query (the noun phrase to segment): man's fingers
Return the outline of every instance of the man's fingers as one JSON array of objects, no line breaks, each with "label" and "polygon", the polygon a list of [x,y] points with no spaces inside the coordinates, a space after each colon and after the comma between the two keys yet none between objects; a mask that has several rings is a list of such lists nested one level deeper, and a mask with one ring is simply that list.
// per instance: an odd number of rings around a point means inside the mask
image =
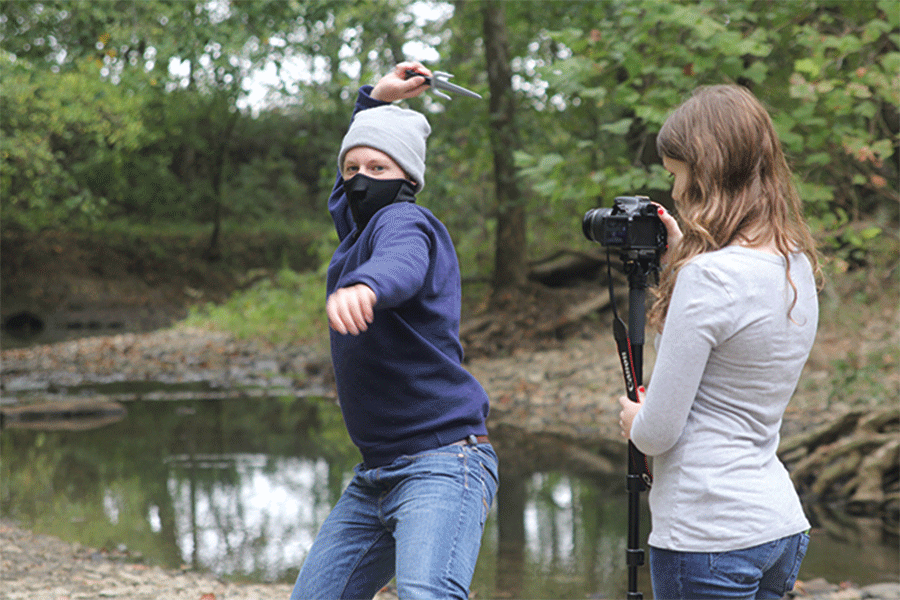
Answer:
[{"label": "man's fingers", "polygon": [[338,289],[328,298],[326,306],[330,326],[338,333],[356,335],[367,330],[368,324],[374,321],[374,306],[376,298],[375,294],[367,285],[359,284],[351,287]]},{"label": "man's fingers", "polygon": [[362,331],[366,331],[367,327],[367,320],[365,314],[365,309],[361,303],[359,294],[351,293],[347,295],[347,301],[346,305],[347,309],[348,324],[348,328],[351,334],[357,335]]},{"label": "man's fingers", "polygon": [[331,328],[343,335],[349,333],[343,322],[335,293],[328,298],[326,305],[326,310]]}]

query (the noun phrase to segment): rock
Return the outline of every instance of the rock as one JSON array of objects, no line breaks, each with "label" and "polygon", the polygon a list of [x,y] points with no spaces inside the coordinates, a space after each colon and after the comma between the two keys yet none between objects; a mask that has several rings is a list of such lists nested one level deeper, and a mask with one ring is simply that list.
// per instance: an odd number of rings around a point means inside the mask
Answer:
[{"label": "rock", "polygon": [[861,589],[863,599],[890,600],[900,600],[900,583],[882,583],[867,586]]}]

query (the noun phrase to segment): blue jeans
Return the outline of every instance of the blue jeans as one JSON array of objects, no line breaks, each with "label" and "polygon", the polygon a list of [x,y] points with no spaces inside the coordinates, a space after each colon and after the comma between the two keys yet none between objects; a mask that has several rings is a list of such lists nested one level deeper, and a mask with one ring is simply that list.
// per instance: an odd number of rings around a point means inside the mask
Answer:
[{"label": "blue jeans", "polygon": [[301,569],[290,600],[327,599],[370,599],[395,576],[399,597],[413,599],[442,598],[466,599],[480,548],[484,526],[498,483],[498,459],[490,443],[475,445],[450,445],[411,456],[402,456],[386,467],[368,469],[358,464],[352,480],[323,524]]},{"label": "blue jeans", "polygon": [[656,600],[747,599],[780,599],[793,588],[809,542],[808,534],[801,533],[750,548],[728,552],[710,553],[679,552],[650,547],[650,563],[653,591]]}]

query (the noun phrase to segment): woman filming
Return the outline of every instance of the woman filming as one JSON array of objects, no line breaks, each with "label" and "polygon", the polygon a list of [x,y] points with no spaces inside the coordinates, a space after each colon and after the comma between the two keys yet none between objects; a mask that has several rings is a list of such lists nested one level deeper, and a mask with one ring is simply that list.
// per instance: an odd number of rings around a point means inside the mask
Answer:
[{"label": "woman filming", "polygon": [[669,235],[669,251],[648,321],[661,331],[651,381],[639,404],[620,397],[622,434],[653,459],[654,483],[649,496],[652,524],[649,540],[652,583],[655,599],[780,598],[793,587],[807,546],[809,525],[787,471],[776,456],[782,419],[814,341],[818,319],[817,284],[818,265],[812,237],[802,217],[802,207],[769,115],[752,93],[738,85],[719,85],[699,89],[669,116],[658,136],[657,147],[666,169],[674,176],[672,195],[681,225],[663,208],[659,213]]}]

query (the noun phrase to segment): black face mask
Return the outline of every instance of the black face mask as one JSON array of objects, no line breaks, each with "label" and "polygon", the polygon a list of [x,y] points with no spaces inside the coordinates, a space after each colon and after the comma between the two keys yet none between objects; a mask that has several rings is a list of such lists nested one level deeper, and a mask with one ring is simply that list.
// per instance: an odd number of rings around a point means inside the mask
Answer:
[{"label": "black face mask", "polygon": [[357,232],[361,232],[374,215],[382,208],[397,202],[415,202],[413,183],[405,179],[391,179],[387,180],[375,179],[362,174],[358,174],[344,182],[344,189],[347,195],[352,216],[357,226]]}]

